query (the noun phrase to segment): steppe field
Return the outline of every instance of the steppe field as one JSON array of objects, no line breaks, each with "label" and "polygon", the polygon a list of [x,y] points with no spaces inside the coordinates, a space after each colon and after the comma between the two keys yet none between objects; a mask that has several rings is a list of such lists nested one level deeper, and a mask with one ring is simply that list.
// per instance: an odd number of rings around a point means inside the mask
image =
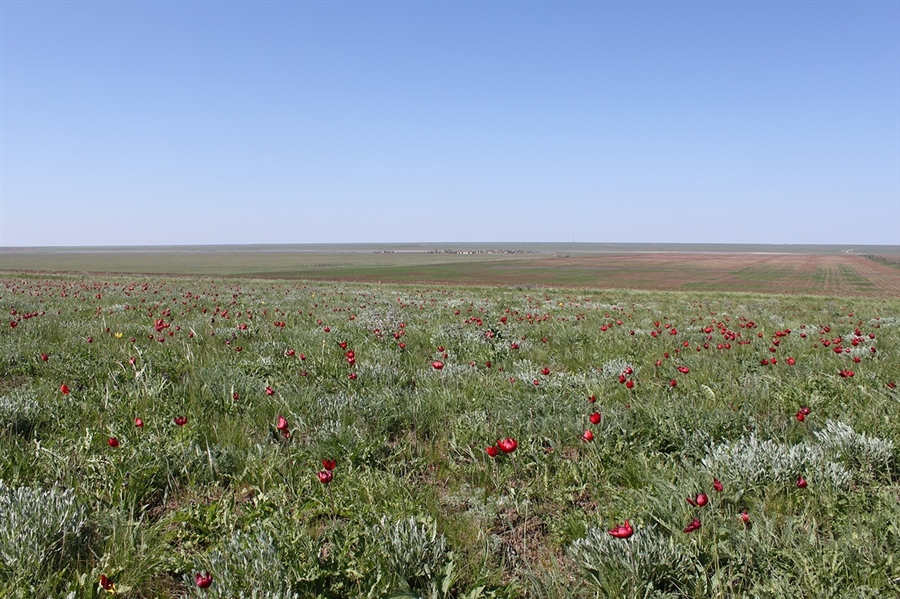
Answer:
[{"label": "steppe field", "polygon": [[900,269],[896,248],[780,247],[776,248],[475,244],[469,245],[0,250],[0,573],[0,597],[268,598],[769,597],[897,597],[900,592]]}]

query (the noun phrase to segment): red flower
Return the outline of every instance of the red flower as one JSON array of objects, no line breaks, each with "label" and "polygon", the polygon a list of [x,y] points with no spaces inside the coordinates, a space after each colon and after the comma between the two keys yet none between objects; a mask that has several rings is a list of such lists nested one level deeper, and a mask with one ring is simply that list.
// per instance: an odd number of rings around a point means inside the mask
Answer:
[{"label": "red flower", "polygon": [[745,526],[749,526],[750,517],[747,511],[742,511],[740,515],[740,517]]},{"label": "red flower", "polygon": [[622,539],[627,539],[633,535],[634,531],[628,520],[625,520],[624,524],[616,527],[608,531],[611,536]]},{"label": "red flower", "polygon": [[596,397],[595,395],[591,395],[588,399],[589,402],[591,403],[595,403],[596,401]]},{"label": "red flower", "polygon": [[108,443],[109,447],[114,448],[118,448],[120,444],[119,443],[118,439],[116,437],[113,437],[109,438]]},{"label": "red flower", "polygon": [[213,578],[212,574],[207,572],[202,573],[204,574],[198,573],[195,576],[195,582],[199,588],[204,589],[208,588],[212,584]]},{"label": "red flower", "polygon": [[549,375],[550,373],[550,372],[549,368],[545,367],[541,370],[541,374],[545,376]]},{"label": "red flower", "polygon": [[318,478],[321,483],[326,485],[332,481],[333,475],[332,471],[328,470],[322,470],[317,473]]},{"label": "red flower", "polygon": [[626,388],[631,389],[634,387],[634,381],[629,379],[625,384]]},{"label": "red flower", "polygon": [[432,367],[436,370],[440,370],[444,368],[444,363],[441,361],[437,360],[432,362]]},{"label": "red flower", "polygon": [[183,416],[178,416],[173,419],[174,423],[180,427],[185,425],[187,421],[187,417]]},{"label": "red flower", "polygon": [[60,388],[61,393],[65,396],[69,394],[70,390],[68,386],[64,384],[62,384]]},{"label": "red flower", "polygon": [[486,450],[485,450],[490,457],[495,458],[499,453],[499,449],[495,446],[494,445],[487,447]]},{"label": "red flower", "polygon": [[134,423],[137,428],[141,428],[145,425],[143,421],[139,416],[134,419]]},{"label": "red flower", "polygon": [[321,462],[324,469],[328,471],[333,471],[336,466],[336,460],[332,459],[323,459]]},{"label": "red flower", "polygon": [[274,390],[271,386],[267,386],[265,390],[266,394],[270,396],[274,394]]},{"label": "red flower", "polygon": [[46,353],[42,353],[40,356],[41,360],[46,362],[49,358],[47,354]]},{"label": "red flower", "polygon": [[602,418],[601,414],[597,412],[595,412],[590,415],[589,419],[592,424],[596,425],[600,423]]},{"label": "red flower", "polygon": [[110,591],[114,590],[114,585],[112,581],[105,575],[101,575],[99,581],[100,586],[105,590]]},{"label": "red flower", "polygon": [[280,431],[284,431],[288,430],[289,426],[287,420],[283,416],[279,415],[278,418],[276,428]]},{"label": "red flower", "polygon": [[517,449],[518,445],[516,440],[508,437],[508,438],[498,441],[497,446],[502,452],[508,454],[513,452]]},{"label": "red flower", "polygon": [[701,493],[696,496],[695,502],[697,507],[704,507],[708,502],[708,497],[705,493]]},{"label": "red flower", "polygon": [[801,489],[805,489],[806,488],[808,484],[806,480],[802,477],[799,477],[797,481],[797,487]]},{"label": "red flower", "polygon": [[683,366],[679,366],[681,367],[677,367],[677,369],[680,373],[685,374],[689,373],[690,372],[690,368]]},{"label": "red flower", "polygon": [[797,421],[802,422],[805,420],[805,415],[802,411],[798,411],[796,415],[796,417]]},{"label": "red flower", "polygon": [[684,530],[685,533],[690,533],[697,530],[702,526],[701,522],[699,518],[693,518],[691,522]]},{"label": "red flower", "polygon": [[723,485],[720,480],[719,480],[715,478],[713,480],[713,485],[714,489],[718,492],[722,492],[724,489]]},{"label": "red flower", "polygon": [[791,366],[795,365],[796,361],[793,357],[789,357],[786,359],[786,363]]},{"label": "red flower", "polygon": [[676,387],[677,385],[677,380],[675,379],[671,379],[669,383],[670,387]]},{"label": "red flower", "polygon": [[593,432],[589,430],[585,430],[583,434],[580,437],[581,440],[585,442],[592,442],[594,438]]}]

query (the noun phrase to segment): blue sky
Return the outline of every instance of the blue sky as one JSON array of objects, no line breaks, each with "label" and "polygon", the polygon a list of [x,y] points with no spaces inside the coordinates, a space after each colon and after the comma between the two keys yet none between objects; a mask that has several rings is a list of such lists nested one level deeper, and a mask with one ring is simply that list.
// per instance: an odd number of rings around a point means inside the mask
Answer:
[{"label": "blue sky", "polygon": [[1,2],[0,7],[0,131],[0,246],[449,241],[514,241],[900,244],[900,2],[844,2]]}]

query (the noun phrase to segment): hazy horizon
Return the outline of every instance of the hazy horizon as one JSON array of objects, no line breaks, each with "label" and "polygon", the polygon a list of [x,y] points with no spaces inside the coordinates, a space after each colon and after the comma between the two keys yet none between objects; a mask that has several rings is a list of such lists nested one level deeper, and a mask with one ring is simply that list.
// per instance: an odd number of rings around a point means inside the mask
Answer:
[{"label": "hazy horizon", "polygon": [[310,244],[478,243],[617,243],[897,245],[900,237],[900,2],[588,2],[379,2],[319,3],[297,2],[74,2],[2,2],[0,10],[0,247]]}]

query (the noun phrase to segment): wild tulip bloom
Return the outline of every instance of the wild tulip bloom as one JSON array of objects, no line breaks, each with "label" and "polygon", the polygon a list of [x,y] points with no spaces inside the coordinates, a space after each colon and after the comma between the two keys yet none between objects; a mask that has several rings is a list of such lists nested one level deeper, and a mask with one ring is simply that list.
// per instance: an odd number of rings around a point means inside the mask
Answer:
[{"label": "wild tulip bloom", "polygon": [[508,454],[513,452],[517,449],[518,445],[516,440],[508,437],[508,438],[498,441],[497,446],[502,452]]},{"label": "wild tulip bloom", "polygon": [[333,477],[333,472],[329,470],[322,470],[317,473],[317,477],[321,483],[327,485],[332,481]]},{"label": "wild tulip bloom", "polygon": [[183,416],[180,416],[173,418],[173,422],[180,427],[183,427],[187,422],[187,417]]},{"label": "wild tulip bloom", "polygon": [[590,415],[589,419],[592,424],[596,425],[600,423],[602,418],[601,414],[597,412],[595,412]]},{"label": "wild tulip bloom", "polygon": [[799,477],[797,481],[797,487],[801,489],[805,489],[806,488],[808,484],[806,480],[802,477]]},{"label": "wild tulip bloom", "polygon": [[594,438],[593,432],[589,430],[585,430],[583,434],[580,437],[581,440],[585,442],[592,442]]},{"label": "wild tulip bloom", "polygon": [[328,471],[333,471],[336,466],[336,460],[332,459],[322,459],[321,463],[324,469]]},{"label": "wild tulip bloom", "polygon": [[204,589],[209,588],[213,581],[213,577],[211,573],[206,572],[202,573],[197,573],[195,576],[195,583],[199,588]]},{"label": "wild tulip bloom", "polygon": [[615,527],[607,532],[611,535],[616,538],[625,539],[629,538],[633,535],[634,531],[628,520],[625,520],[624,524]]},{"label": "wild tulip bloom", "polygon": [[117,438],[116,437],[112,437],[108,439],[108,443],[109,447],[114,448],[118,448],[120,444]]},{"label": "wild tulip bloom", "polygon": [[277,421],[276,428],[280,431],[284,431],[288,430],[289,426],[287,420],[283,416],[279,415]]},{"label": "wild tulip bloom", "polygon": [[433,361],[431,365],[432,365],[433,369],[437,370],[441,370],[444,368],[444,364],[442,361],[436,360],[437,361]]},{"label": "wild tulip bloom", "polygon": [[61,391],[62,395],[66,396],[70,393],[70,389],[67,385],[63,384],[62,384],[60,388],[60,393]]},{"label": "wild tulip bloom", "polygon": [[143,421],[139,416],[134,419],[134,423],[137,428],[141,428],[145,425]]},{"label": "wild tulip bloom", "polygon": [[691,522],[684,530],[685,533],[690,533],[697,530],[702,526],[701,522],[699,518],[693,518]]},{"label": "wild tulip bloom", "polygon": [[714,478],[713,481],[713,487],[717,492],[721,492],[725,489],[723,485],[719,479]]},{"label": "wild tulip bloom", "polygon": [[490,457],[494,458],[498,456],[499,452],[498,448],[496,446],[492,445],[492,446],[487,447],[485,451]]}]

